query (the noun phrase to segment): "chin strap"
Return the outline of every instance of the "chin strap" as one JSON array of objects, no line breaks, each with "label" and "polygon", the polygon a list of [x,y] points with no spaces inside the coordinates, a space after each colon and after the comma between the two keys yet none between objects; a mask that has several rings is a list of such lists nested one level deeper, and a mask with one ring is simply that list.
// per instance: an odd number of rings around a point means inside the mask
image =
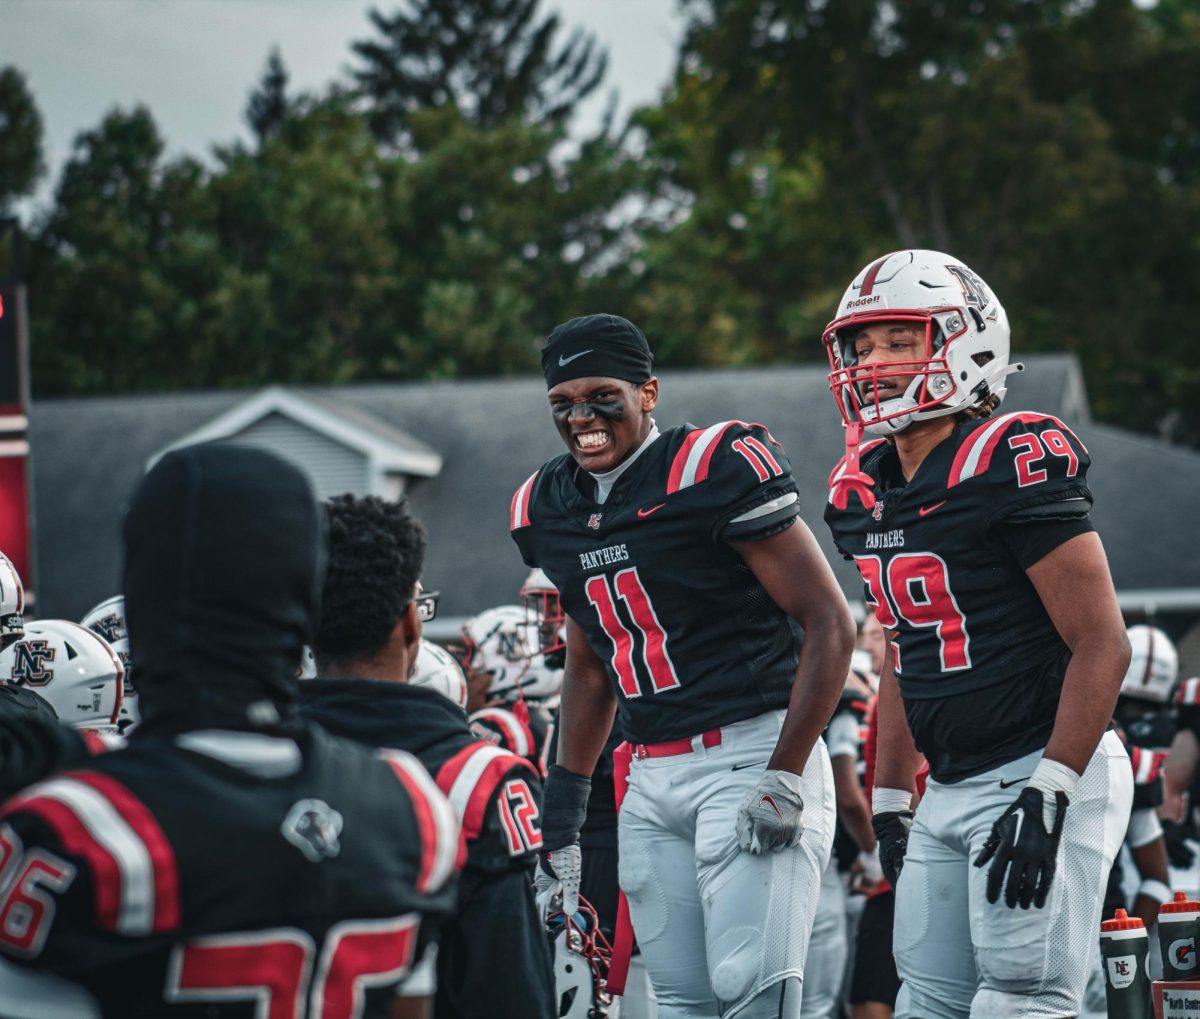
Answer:
[{"label": "chin strap", "polygon": [[845,444],[846,452],[840,467],[835,473],[830,483],[833,505],[840,510],[847,509],[850,494],[857,494],[864,508],[872,508],[876,501],[871,489],[874,484],[874,480],[860,470],[859,449],[864,427],[860,421],[845,426]]}]

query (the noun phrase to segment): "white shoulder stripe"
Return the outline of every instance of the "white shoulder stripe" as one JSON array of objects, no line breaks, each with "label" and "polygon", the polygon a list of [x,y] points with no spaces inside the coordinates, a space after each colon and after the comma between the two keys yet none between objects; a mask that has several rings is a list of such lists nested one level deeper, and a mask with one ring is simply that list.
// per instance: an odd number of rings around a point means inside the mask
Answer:
[{"label": "white shoulder stripe", "polygon": [[729,523],[747,522],[770,514],[793,504],[798,500],[798,493],[790,492],[771,500],[744,513],[734,518]]},{"label": "white shoulder stripe", "polygon": [[974,476],[983,452],[987,447],[990,438],[1007,427],[1021,412],[1012,412],[999,417],[978,431],[971,437],[972,447],[964,463],[958,481],[964,481]]},{"label": "white shoulder stripe", "polygon": [[68,808],[84,826],[93,840],[111,855],[117,864],[120,874],[121,890],[116,932],[128,936],[148,936],[153,930],[155,909],[154,870],[152,859],[144,842],[108,800],[93,788],[74,779],[63,777],[49,780],[31,787],[23,795],[53,800]]},{"label": "white shoulder stripe", "polygon": [[460,822],[464,819],[470,799],[480,778],[491,763],[497,758],[510,756],[506,750],[491,744],[483,744],[476,749],[453,782],[447,795],[451,805]]},{"label": "white shoulder stripe", "polygon": [[705,429],[690,451],[685,463],[679,486],[680,489],[692,486],[696,483],[696,474],[700,464],[709,448],[725,429],[736,422],[726,421],[712,425]]}]

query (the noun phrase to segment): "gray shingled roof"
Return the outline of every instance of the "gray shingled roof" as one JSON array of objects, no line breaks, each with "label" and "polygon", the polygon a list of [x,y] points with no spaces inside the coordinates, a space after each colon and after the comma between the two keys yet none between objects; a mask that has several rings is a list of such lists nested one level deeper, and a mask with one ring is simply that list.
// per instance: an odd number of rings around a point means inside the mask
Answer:
[{"label": "gray shingled roof", "polygon": [[[304,388],[300,391],[350,411],[363,411],[431,446],[445,458],[439,477],[411,483],[410,502],[429,530],[430,550],[425,576],[427,587],[441,589],[445,614],[464,615],[514,598],[524,569],[507,532],[507,512],[512,491],[539,465],[562,450],[547,411],[541,378],[516,378]],[[36,401],[31,416],[37,520],[39,614],[76,618],[119,587],[120,521],[124,504],[149,456],[253,394],[223,392]],[[1200,588],[1200,557],[1193,555],[1189,520],[1200,485],[1200,454],[1090,422],[1077,362],[1068,354],[1028,357],[1029,371],[1013,378],[1004,410],[1035,409],[1059,415],[1076,429],[1094,457],[1091,478],[1097,501],[1095,519],[1107,543],[1118,588]],[[754,369],[664,371],[657,420],[662,427],[737,418],[765,422],[788,450],[800,485],[802,511],[826,551],[835,555],[821,519],[828,472],[841,453],[841,432],[822,366],[809,365]],[[839,561],[834,565],[848,595],[857,598],[861,591],[853,570]],[[1153,548],[1145,539],[1146,506],[1156,505]]]}]

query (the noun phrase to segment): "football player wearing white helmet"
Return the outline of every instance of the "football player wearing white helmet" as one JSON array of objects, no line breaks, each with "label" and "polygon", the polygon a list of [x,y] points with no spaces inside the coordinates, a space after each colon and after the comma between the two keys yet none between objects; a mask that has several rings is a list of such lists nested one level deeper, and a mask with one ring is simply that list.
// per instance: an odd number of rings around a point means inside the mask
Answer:
[{"label": "football player wearing white helmet", "polygon": [[[859,566],[868,600],[890,640],[878,697],[879,750],[872,807],[884,870],[897,889],[894,951],[903,983],[896,1015],[924,1019],[978,1016],[1047,1019],[1078,1014],[1106,878],[1128,822],[1133,782],[1127,755],[1109,724],[1130,651],[1102,545],[1089,518],[1088,451],[1064,422],[1038,412],[994,415],[1011,373],[1008,318],[990,287],[962,261],[934,251],[906,250],[879,257],[854,276],[824,334],[833,393],[846,427],[847,454],[832,473],[826,518],[840,552]],[[911,798],[922,751],[930,766],[928,788],[914,819]],[[859,448],[864,431],[877,437]]]},{"label": "football player wearing white helmet", "polygon": [[542,655],[536,654],[538,626],[528,621],[524,607],[515,605],[504,605],[485,610],[463,625],[465,664],[473,696],[468,706],[472,728],[479,738],[489,740],[527,759],[545,773],[549,745],[553,732],[553,717],[540,701],[556,694],[561,685],[561,671],[547,666]]},{"label": "football player wearing white helmet", "polygon": [[0,650],[21,638],[24,631],[24,621],[23,614],[25,606],[24,587],[16,568],[7,556],[0,552]]},{"label": "football player wearing white helmet", "polygon": [[103,601],[91,609],[81,620],[81,624],[104,638],[118,654],[124,668],[124,683],[121,709],[118,726],[122,735],[128,735],[137,724],[139,719],[136,688],[132,681],[132,663],[129,651],[129,641],[125,620],[124,599],[122,595],[116,595]]},{"label": "football player wearing white helmet", "polygon": [[[449,798],[461,821],[467,854],[460,899],[454,917],[446,923],[436,956],[435,1019],[467,1016],[497,1019],[512,1016],[546,1019],[555,1016],[551,957],[533,896],[531,878],[540,842],[541,775],[525,759],[472,735],[464,710],[466,694],[464,675],[447,652],[421,638],[422,621],[432,618],[433,602],[418,586],[426,545],[424,530],[404,503],[344,494],[325,503],[329,529],[329,556],[319,625],[314,644],[319,676],[300,685],[301,713],[330,731],[376,747],[394,748],[415,754]],[[487,934],[498,918],[504,918],[504,936]],[[406,996],[426,990],[421,983],[405,990]]]},{"label": "football player wearing white helmet", "polygon": [[23,637],[0,653],[0,682],[32,689],[53,707],[60,721],[73,727],[115,737],[123,693],[124,667],[117,653],[107,641],[86,627],[66,620],[44,619],[28,623]]}]

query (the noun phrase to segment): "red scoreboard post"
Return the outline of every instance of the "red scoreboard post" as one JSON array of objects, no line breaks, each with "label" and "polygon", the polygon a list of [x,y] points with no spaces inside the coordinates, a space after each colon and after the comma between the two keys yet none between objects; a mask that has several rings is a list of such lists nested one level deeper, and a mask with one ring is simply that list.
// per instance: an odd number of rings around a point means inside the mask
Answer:
[{"label": "red scoreboard post", "polygon": [[25,289],[21,276],[21,237],[16,219],[0,220],[0,548],[12,561],[23,581],[29,602],[35,585],[30,448],[28,438],[28,413],[29,399]]}]

